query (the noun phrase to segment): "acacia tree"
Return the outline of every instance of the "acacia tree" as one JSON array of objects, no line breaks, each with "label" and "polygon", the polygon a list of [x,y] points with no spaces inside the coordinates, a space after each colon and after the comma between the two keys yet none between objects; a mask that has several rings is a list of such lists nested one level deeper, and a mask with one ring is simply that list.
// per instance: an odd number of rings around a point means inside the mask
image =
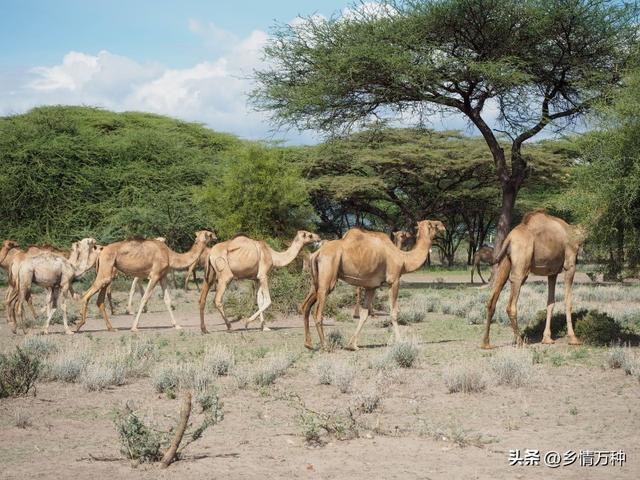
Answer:
[{"label": "acacia tree", "polygon": [[[630,46],[636,42],[636,7],[618,1],[590,0],[384,0],[374,8],[364,3],[332,18],[310,17],[294,24],[277,26],[265,52],[268,67],[255,73],[259,85],[251,96],[257,108],[271,111],[277,124],[338,134],[377,118],[416,116],[422,120],[433,114],[456,112],[465,116],[479,131],[490,149],[502,192],[501,211],[497,225],[496,246],[500,246],[510,227],[517,194],[529,172],[527,158],[522,151],[522,145],[552,123],[559,129],[573,121],[619,81],[619,73],[631,54]],[[510,141],[509,158],[497,132],[503,132]]]}]

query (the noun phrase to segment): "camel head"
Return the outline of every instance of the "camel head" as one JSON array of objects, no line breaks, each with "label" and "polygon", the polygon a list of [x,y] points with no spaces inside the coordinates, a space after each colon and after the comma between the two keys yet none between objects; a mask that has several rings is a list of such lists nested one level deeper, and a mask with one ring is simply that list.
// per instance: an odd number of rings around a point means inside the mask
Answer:
[{"label": "camel head", "polygon": [[319,235],[303,230],[298,230],[294,240],[295,243],[297,241],[302,243],[303,246],[308,244],[320,242],[320,238]]},{"label": "camel head", "polygon": [[159,241],[166,244],[166,238],[161,236],[155,238],[156,241]]},{"label": "camel head", "polygon": [[217,241],[218,239],[216,235],[213,231],[205,230],[201,230],[196,232],[196,242],[207,244]]},{"label": "camel head", "polygon": [[418,235],[422,234],[428,236],[428,238],[433,239],[438,233],[446,231],[444,224],[438,220],[423,220],[418,222],[417,229]]},{"label": "camel head", "polygon": [[15,241],[9,240],[5,240],[2,245],[2,247],[0,250],[0,263],[3,262],[6,256],[10,250],[19,246]]},{"label": "camel head", "polygon": [[97,242],[94,238],[88,237],[73,243],[71,247],[71,252],[68,260],[78,269],[84,271],[92,267],[95,263],[99,253],[97,246]]},{"label": "camel head", "polygon": [[394,243],[398,243],[399,242],[401,246],[406,240],[414,236],[409,232],[404,230],[399,230],[392,233],[392,239]]}]

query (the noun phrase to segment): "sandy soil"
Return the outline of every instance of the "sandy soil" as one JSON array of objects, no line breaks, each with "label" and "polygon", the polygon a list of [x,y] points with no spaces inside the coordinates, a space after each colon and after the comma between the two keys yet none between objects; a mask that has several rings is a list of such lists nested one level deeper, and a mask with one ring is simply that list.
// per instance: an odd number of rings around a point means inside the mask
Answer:
[{"label": "sandy soil", "polygon": [[[357,404],[358,395],[376,380],[376,371],[367,367],[369,360],[383,354],[391,332],[377,318],[366,324],[359,352],[338,351],[331,353],[306,352],[302,347],[302,322],[298,316],[275,319],[272,332],[238,330],[227,334],[218,314],[206,313],[211,335],[199,335],[196,293],[178,294],[176,316],[186,330],[179,333],[172,329],[162,302],[154,298],[150,312],[142,316],[140,338],[165,339],[162,357],[195,355],[205,346],[220,342],[230,346],[241,358],[237,368],[251,368],[253,351],[286,347],[299,355],[299,360],[271,387],[238,389],[230,376],[218,380],[226,418],[185,450],[185,458],[163,471],[152,465],[133,466],[121,456],[112,414],[129,400],[163,426],[169,425],[177,418],[180,402],[155,392],[148,377],[99,392],[88,392],[82,385],[53,382],[39,382],[36,397],[0,399],[0,479],[45,478],[290,478],[341,479],[345,478],[422,479],[556,478],[577,479],[603,478],[640,479],[640,448],[639,381],[621,371],[603,368],[605,349],[567,346],[562,339],[553,346],[530,345],[541,352],[543,362],[535,366],[531,384],[517,389],[491,383],[482,394],[448,394],[442,374],[451,364],[486,365],[490,356],[510,348],[510,331],[496,324],[491,336],[499,348],[487,353],[477,348],[482,326],[464,324],[458,317],[429,314],[423,323],[402,327],[403,336],[417,336],[422,348],[417,368],[399,370],[386,380],[381,410],[359,416],[359,437],[343,441],[329,437],[323,446],[308,445],[303,438],[291,394],[298,394],[309,408],[327,413]],[[581,467],[509,466],[509,449],[565,452],[569,450],[625,450],[628,461],[621,467]],[[76,341],[82,336],[106,351],[132,334],[126,330],[133,323],[130,316],[116,315],[112,322],[120,331],[108,334],[94,307],[83,334],[70,338],[60,335],[62,327],[55,324],[53,336],[62,343]],[[343,394],[334,386],[318,385],[313,370],[318,359],[328,357],[353,362],[359,369],[352,392]],[[0,325],[0,351],[6,351],[23,341],[22,335],[12,336],[4,321]],[[27,414],[30,424],[24,429],[14,425],[17,412]],[[334,327],[349,335],[355,325],[342,323]],[[453,439],[459,436],[472,445],[460,446]],[[117,299],[124,305],[124,292],[116,292]],[[420,280],[419,276],[408,276],[409,283]],[[433,435],[434,426],[445,434]]]}]

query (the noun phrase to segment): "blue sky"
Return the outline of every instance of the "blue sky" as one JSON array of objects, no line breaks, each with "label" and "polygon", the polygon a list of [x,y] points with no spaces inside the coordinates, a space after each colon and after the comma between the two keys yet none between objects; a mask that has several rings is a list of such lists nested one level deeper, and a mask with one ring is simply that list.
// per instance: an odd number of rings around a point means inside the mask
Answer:
[{"label": "blue sky", "polygon": [[[261,51],[275,22],[289,23],[299,15],[321,15],[327,17],[349,7],[349,0],[281,0],[263,1],[253,0],[217,1],[193,0],[169,1],[132,0],[0,0],[0,104],[0,116],[21,113],[38,105],[55,104],[93,105],[117,111],[136,110],[149,111],[203,123],[217,130],[234,133],[245,138],[281,139],[291,143],[313,143],[320,138],[312,132],[273,132],[265,114],[254,112],[247,103],[246,96],[252,85],[248,78],[253,70],[261,67]],[[465,122],[460,118],[434,119],[434,127],[465,128]]]}]

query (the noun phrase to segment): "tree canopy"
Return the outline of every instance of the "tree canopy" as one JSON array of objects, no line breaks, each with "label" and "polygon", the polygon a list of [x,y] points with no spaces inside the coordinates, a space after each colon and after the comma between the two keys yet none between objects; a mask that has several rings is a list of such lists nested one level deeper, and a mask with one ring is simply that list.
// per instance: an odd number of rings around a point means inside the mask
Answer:
[{"label": "tree canopy", "polygon": [[23,243],[49,243],[65,245],[83,236],[93,236],[103,243],[118,240],[131,235],[165,236],[171,245],[185,247],[191,245],[195,230],[214,226],[194,200],[192,192],[209,178],[221,153],[237,145],[240,140],[230,135],[217,133],[199,125],[145,113],[116,113],[88,107],[40,107],[25,114],[0,118],[0,219],[0,237],[13,239]]},{"label": "tree canopy", "polygon": [[[482,134],[492,154],[495,171],[503,193],[497,244],[508,232],[517,193],[530,171],[521,146],[553,122],[561,128],[589,108],[596,100],[616,86],[637,42],[637,6],[616,1],[596,0],[403,0],[380,2],[375,8],[365,4],[350,9],[347,14],[331,18],[309,17],[295,24],[278,26],[265,51],[268,67],[255,73],[259,85],[252,96],[257,107],[271,112],[276,123],[333,132],[346,130],[376,118],[417,117],[424,120],[434,113],[455,112],[463,114]],[[505,156],[504,143],[510,144],[510,159]],[[500,141],[499,132],[504,132],[508,142]]]}]

